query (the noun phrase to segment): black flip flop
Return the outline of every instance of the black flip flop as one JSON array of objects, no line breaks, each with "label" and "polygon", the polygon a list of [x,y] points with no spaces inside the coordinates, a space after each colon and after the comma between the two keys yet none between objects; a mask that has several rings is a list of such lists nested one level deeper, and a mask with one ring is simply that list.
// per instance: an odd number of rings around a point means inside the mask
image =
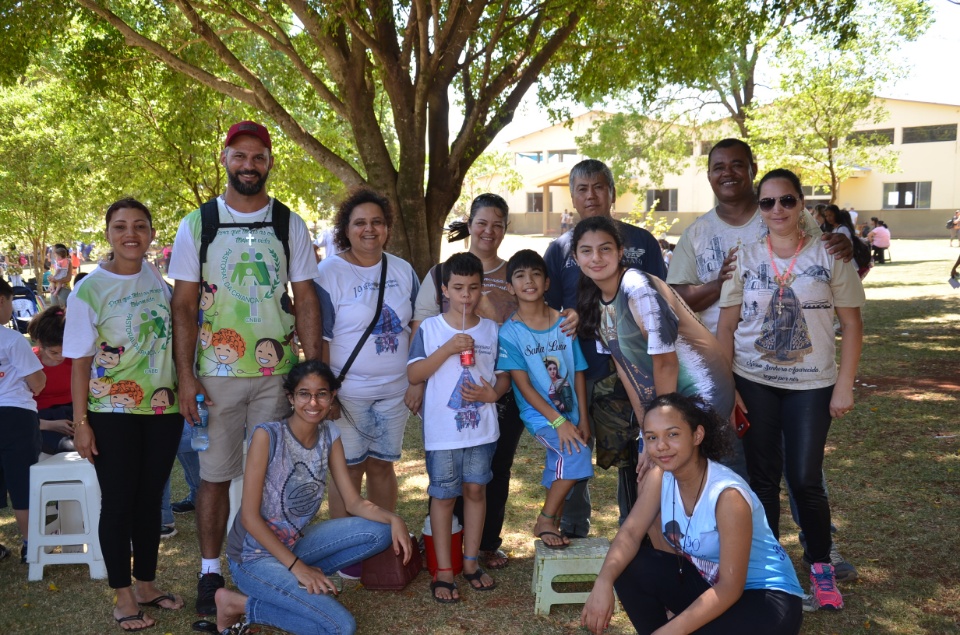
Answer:
[{"label": "black flip flop", "polygon": [[156,624],[134,628],[125,629],[122,625],[127,622],[134,621],[144,621],[144,615],[143,610],[134,615],[130,615],[119,618],[115,618],[116,621],[121,630],[125,632],[138,632],[153,628]]},{"label": "black flip flop", "polygon": [[217,626],[215,622],[211,622],[207,620],[198,620],[193,623],[192,627],[194,631],[201,632],[211,633],[217,635],[219,635],[219,631],[217,630]]},{"label": "black flip flop", "polygon": [[561,534],[551,531],[545,531],[536,535],[537,538],[540,538],[545,547],[556,550],[561,550],[565,549],[569,547],[569,543],[562,543],[558,545],[552,545],[543,540],[543,536],[546,535],[554,536],[562,540],[564,538]]},{"label": "black flip flop", "polygon": [[445,588],[452,592],[458,589],[455,583],[451,583],[440,580],[430,582],[431,595],[432,594],[434,600],[442,604],[451,604],[460,602],[460,597],[442,598],[438,597],[435,593],[436,588]]},{"label": "black flip flop", "polygon": [[[494,590],[497,586],[496,580],[489,586],[483,586],[481,579],[485,572],[482,567],[478,567],[476,571],[472,574],[462,573],[462,577],[468,582],[471,589],[475,591],[489,591]],[[477,582],[480,586],[474,586],[473,582]]]},{"label": "black flip flop", "polygon": [[164,610],[180,610],[178,609],[172,609],[164,606],[160,603],[167,600],[176,604],[176,597],[172,594],[163,594],[149,601],[143,602],[138,602],[139,606],[144,607],[152,607]]}]

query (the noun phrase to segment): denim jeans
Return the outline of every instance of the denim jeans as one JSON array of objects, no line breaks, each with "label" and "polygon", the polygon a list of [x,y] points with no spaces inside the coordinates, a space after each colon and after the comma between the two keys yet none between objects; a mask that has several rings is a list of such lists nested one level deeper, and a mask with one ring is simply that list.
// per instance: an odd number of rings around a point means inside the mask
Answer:
[{"label": "denim jeans", "polygon": [[[356,622],[348,610],[332,595],[311,594],[299,587],[297,577],[271,555],[263,558],[240,563],[229,558],[229,568],[235,584],[247,597],[246,614],[249,622],[275,627],[300,635],[336,633],[351,634],[356,631]],[[303,538],[296,543],[292,551],[304,563],[319,568],[327,575],[379,553],[391,546],[391,526],[357,517],[348,517],[329,520],[309,525]]]},{"label": "denim jeans", "polygon": [[[195,502],[200,481],[198,452],[192,449],[191,442],[192,426],[184,422],[177,453],[177,457],[184,471],[184,477],[189,489],[189,494],[186,500]],[[171,482],[169,477],[164,487],[161,503],[161,524],[170,525],[174,524],[174,518],[171,506]]]}]

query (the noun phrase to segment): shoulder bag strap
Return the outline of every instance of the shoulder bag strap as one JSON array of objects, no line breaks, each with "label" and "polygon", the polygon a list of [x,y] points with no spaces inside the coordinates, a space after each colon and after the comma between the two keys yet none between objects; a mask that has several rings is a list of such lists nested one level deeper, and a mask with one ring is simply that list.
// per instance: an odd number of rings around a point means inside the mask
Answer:
[{"label": "shoulder bag strap", "polygon": [[366,341],[369,337],[380,318],[384,300],[385,286],[387,274],[387,256],[385,252],[382,257],[381,266],[381,273],[379,287],[378,300],[373,319],[364,332],[341,371],[337,380],[342,382]]}]

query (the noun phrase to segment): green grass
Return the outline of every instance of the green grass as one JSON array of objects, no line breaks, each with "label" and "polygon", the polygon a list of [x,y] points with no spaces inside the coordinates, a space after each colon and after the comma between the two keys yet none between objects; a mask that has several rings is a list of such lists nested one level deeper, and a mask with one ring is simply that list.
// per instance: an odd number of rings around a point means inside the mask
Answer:
[{"label": "green grass", "polygon": [[[960,250],[947,248],[942,241],[894,241],[894,263],[874,268],[866,279],[865,340],[854,412],[834,423],[829,442],[826,467],[838,544],[843,554],[860,569],[860,581],[841,586],[847,607],[841,612],[807,614],[802,632],[809,635],[825,633],[960,633],[960,561],[957,557],[960,498],[960,295],[945,284],[948,273]],[[492,593],[475,593],[460,584],[464,600],[456,606],[441,606],[430,599],[426,571],[402,592],[374,592],[348,583],[342,600],[356,616],[361,633],[579,633],[579,605],[554,607],[549,617],[534,617],[530,580],[532,573],[532,526],[541,501],[542,450],[525,434],[516,459],[504,534],[505,548],[512,557],[510,568],[494,573],[500,587]],[[43,582],[26,582],[26,568],[12,558],[0,563],[0,633],[44,633],[65,631],[82,635],[118,632],[110,616],[112,595],[105,581],[91,581],[84,566],[48,566]],[[178,535],[162,543],[158,579],[164,587],[183,595],[191,607],[194,598],[198,551],[192,515],[177,517]],[[417,534],[424,516],[426,480],[418,425],[411,419],[400,463],[400,512]],[[612,538],[616,530],[616,473],[599,470],[593,484],[594,534]],[[189,609],[178,613],[152,612],[159,622],[153,633],[189,633],[194,614]],[[797,565],[801,555],[793,523],[785,513],[781,525],[784,545]],[[11,512],[3,509],[0,513],[0,542],[12,548],[19,545]],[[632,633],[624,613],[616,615],[608,633]],[[174,500],[186,493],[179,470],[175,470]]]}]

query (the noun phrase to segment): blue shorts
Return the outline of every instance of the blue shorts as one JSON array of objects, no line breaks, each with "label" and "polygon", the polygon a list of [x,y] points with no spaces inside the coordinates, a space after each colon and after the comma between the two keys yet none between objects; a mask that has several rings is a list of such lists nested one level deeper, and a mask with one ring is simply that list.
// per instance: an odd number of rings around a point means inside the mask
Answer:
[{"label": "blue shorts", "polygon": [[542,485],[549,489],[556,479],[583,480],[593,476],[592,451],[588,446],[581,446],[579,453],[575,450],[569,453],[561,452],[559,437],[556,430],[549,426],[544,426],[536,431],[535,438],[546,450],[545,466],[542,479]]},{"label": "blue shorts", "polygon": [[497,442],[464,448],[445,450],[426,451],[426,466],[429,478],[428,495],[440,499],[451,499],[462,495],[462,484],[467,483],[485,485],[493,479],[493,473],[491,469],[492,458],[496,449]]},{"label": "blue shorts", "polygon": [[0,468],[0,508],[7,507],[7,491],[14,510],[25,510],[29,509],[30,467],[37,462],[41,449],[41,436],[39,428],[39,420],[36,412],[19,407],[0,407]]}]

